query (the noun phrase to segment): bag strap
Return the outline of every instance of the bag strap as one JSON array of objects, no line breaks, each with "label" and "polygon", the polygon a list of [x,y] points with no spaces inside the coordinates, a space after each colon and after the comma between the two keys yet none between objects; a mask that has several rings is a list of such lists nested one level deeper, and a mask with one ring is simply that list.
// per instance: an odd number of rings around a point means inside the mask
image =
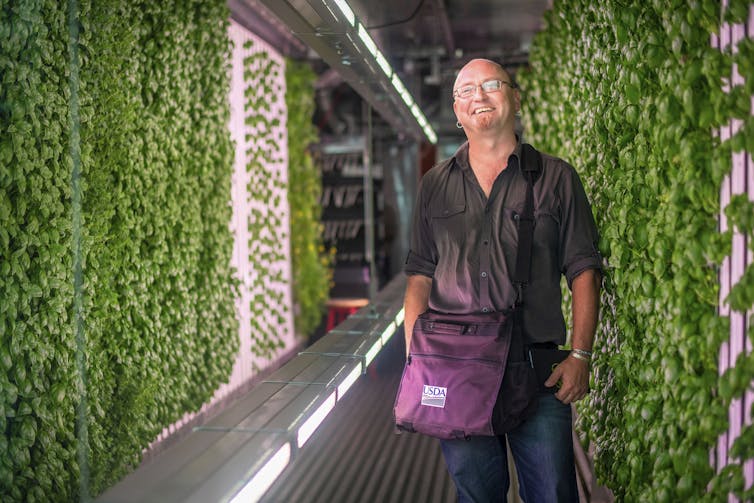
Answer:
[{"label": "bag strap", "polygon": [[515,269],[513,275],[513,281],[517,291],[517,297],[513,314],[514,323],[510,351],[510,355],[519,355],[525,359],[529,359],[529,363],[533,365],[525,343],[526,336],[524,328],[522,307],[524,290],[530,280],[531,264],[531,251],[533,240],[534,218],[533,185],[542,171],[542,161],[541,154],[529,144],[522,144],[520,159],[520,165],[527,184],[524,203],[523,213],[516,218],[518,225],[518,243]]},{"label": "bag strap", "polygon": [[541,172],[541,154],[529,144],[522,144],[520,160],[521,169],[527,182],[523,213],[515,217],[518,224],[518,244],[515,269],[513,276],[513,282],[517,289],[516,307],[520,306],[523,302],[523,291],[530,279],[531,257],[531,251],[533,239],[534,220],[533,193],[533,186],[535,179]]}]

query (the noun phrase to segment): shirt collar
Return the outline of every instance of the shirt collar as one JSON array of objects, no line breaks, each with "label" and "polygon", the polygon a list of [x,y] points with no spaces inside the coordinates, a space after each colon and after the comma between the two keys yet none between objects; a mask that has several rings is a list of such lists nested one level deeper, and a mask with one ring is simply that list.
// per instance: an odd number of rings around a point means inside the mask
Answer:
[{"label": "shirt collar", "polygon": [[[470,169],[469,154],[469,145],[467,140],[455,152],[452,157],[454,163],[464,171],[468,170]],[[510,155],[515,156],[517,161],[520,161],[521,155],[521,137],[516,133],[516,146]]]}]

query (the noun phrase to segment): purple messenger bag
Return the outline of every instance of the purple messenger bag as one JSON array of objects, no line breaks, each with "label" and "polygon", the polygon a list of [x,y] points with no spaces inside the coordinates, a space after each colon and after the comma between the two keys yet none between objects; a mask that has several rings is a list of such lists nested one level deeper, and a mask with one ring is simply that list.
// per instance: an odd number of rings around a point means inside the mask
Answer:
[{"label": "purple messenger bag", "polygon": [[500,312],[484,314],[450,315],[427,311],[419,316],[413,330],[410,351],[403,373],[394,408],[395,423],[399,430],[421,433],[443,439],[447,439],[494,435],[493,424],[493,411],[502,382],[512,338],[512,318]]}]

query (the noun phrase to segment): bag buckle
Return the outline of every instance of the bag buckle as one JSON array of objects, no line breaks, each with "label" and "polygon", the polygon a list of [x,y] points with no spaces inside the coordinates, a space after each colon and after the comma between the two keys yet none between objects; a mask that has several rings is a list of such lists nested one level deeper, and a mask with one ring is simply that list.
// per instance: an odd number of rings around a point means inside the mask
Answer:
[{"label": "bag buckle", "polygon": [[462,334],[467,335],[473,335],[477,333],[477,331],[478,325],[474,324],[468,324],[470,325],[465,325]]}]

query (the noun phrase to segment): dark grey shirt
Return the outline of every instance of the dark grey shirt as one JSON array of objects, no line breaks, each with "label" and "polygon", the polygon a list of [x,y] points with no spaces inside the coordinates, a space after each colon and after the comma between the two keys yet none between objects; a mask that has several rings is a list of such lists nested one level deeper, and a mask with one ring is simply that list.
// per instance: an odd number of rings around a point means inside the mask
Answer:
[{"label": "dark grey shirt", "polygon": [[[527,182],[519,165],[521,147],[519,143],[492,187],[488,200],[468,163],[468,143],[464,143],[453,156],[427,172],[420,183],[409,252],[405,267],[406,275],[418,274],[433,278],[429,308],[446,313],[468,313],[506,310],[514,305],[516,298],[516,289],[511,279],[516,259],[518,231],[514,215],[522,214]],[[561,275],[565,275],[569,288],[574,277],[588,269],[601,269],[602,260],[597,248],[598,236],[591,209],[581,182],[574,168],[560,159],[542,153],[542,171],[533,186],[535,219],[530,282],[524,293],[524,324],[528,337],[535,342],[565,343],[565,332],[560,283]]]}]

